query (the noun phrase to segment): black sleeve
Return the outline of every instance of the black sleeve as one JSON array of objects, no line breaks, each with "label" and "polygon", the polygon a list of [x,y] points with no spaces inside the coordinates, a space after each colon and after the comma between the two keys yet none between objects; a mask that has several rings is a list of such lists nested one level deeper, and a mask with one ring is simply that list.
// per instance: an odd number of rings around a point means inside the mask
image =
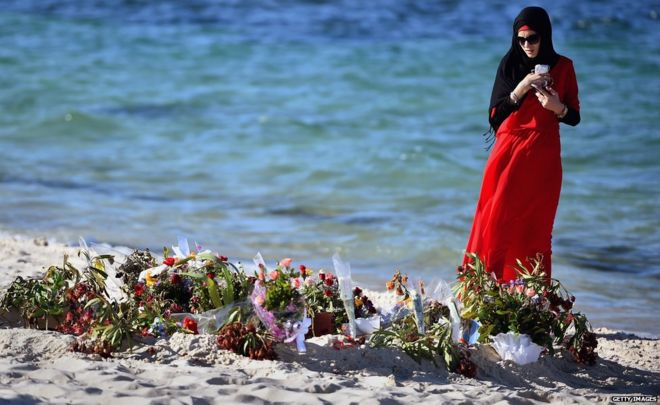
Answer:
[{"label": "black sleeve", "polygon": [[567,114],[559,121],[568,125],[575,126],[579,123],[581,119],[579,111],[575,110],[572,108],[567,106]]},{"label": "black sleeve", "polygon": [[489,110],[489,122],[492,127],[496,131],[502,123],[510,114],[518,109],[521,102],[522,104],[522,98],[518,104],[514,104],[508,95],[506,98],[500,99],[496,105]]}]

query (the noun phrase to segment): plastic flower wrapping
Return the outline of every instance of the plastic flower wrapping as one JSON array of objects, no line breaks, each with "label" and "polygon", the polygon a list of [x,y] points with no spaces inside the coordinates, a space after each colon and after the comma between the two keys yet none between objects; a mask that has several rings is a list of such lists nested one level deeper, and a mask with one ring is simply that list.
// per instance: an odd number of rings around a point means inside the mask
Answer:
[{"label": "plastic flower wrapping", "polygon": [[529,336],[524,334],[522,335],[512,332],[508,332],[506,333],[501,333],[492,338],[491,346],[495,349],[500,357],[504,360],[510,360],[520,365],[528,364],[537,361],[544,348],[532,342]]}]

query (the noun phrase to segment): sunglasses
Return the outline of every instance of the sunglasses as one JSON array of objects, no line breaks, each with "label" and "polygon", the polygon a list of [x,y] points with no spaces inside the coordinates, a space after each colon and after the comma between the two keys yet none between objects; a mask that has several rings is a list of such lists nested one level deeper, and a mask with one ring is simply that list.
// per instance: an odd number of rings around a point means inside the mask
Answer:
[{"label": "sunglasses", "polygon": [[537,34],[532,34],[531,36],[525,37],[517,36],[517,40],[520,45],[522,45],[526,42],[527,42],[532,45],[537,44],[540,40],[540,36]]}]

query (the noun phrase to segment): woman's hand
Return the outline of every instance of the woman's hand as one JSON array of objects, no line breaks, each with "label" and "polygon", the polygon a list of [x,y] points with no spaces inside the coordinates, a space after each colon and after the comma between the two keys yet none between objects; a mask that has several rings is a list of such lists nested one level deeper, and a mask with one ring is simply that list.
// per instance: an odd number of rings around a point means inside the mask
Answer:
[{"label": "woman's hand", "polygon": [[517,99],[522,99],[527,93],[530,90],[535,86],[542,87],[551,84],[553,81],[552,77],[547,73],[541,74],[534,73],[530,73],[521,80],[516,87],[513,92],[516,96]]},{"label": "woman's hand", "polygon": [[553,112],[557,115],[561,114],[566,106],[560,100],[557,92],[553,88],[549,87],[544,88],[535,85],[534,87],[536,91],[535,94],[537,98],[543,107]]}]

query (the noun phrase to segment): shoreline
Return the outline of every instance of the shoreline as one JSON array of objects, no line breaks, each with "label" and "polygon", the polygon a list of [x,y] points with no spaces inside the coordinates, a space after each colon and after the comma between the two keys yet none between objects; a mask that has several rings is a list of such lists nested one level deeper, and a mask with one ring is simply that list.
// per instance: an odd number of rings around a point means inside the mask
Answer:
[{"label": "shoreline", "polygon": [[[428,403],[449,402],[492,403],[500,401],[528,403],[580,403],[609,402],[612,395],[657,395],[660,372],[660,339],[604,328],[597,329],[599,359],[594,366],[581,366],[559,354],[552,357],[544,356],[536,363],[524,366],[501,360],[487,344],[471,349],[472,358],[478,367],[477,379],[469,379],[436,367],[430,362],[416,363],[404,353],[393,349],[361,347],[339,350],[332,348],[330,336],[308,339],[308,353],[300,356],[291,345],[277,344],[278,361],[255,361],[218,349],[213,335],[189,335],[177,333],[166,339],[151,340],[152,345],[139,345],[131,351],[114,352],[110,359],[68,351],[68,347],[75,338],[55,332],[12,327],[5,320],[0,323],[0,398],[21,403],[47,402],[56,403],[150,403],[175,399],[181,403],[251,402],[264,403],[363,403]],[[16,276],[30,277],[40,275],[48,266],[60,263],[65,252],[75,264],[79,248],[20,235],[0,235],[0,290],[4,291]]]}]

